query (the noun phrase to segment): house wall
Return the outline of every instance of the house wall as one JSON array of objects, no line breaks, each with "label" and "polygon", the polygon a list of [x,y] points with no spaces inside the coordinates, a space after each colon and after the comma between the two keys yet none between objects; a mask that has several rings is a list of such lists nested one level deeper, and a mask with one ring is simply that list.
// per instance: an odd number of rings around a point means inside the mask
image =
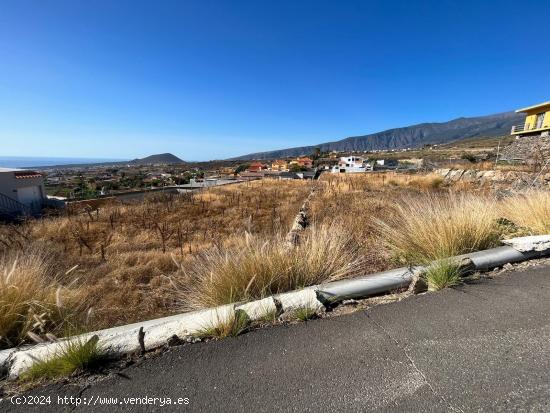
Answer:
[{"label": "house wall", "polygon": [[537,110],[529,111],[527,114],[525,121],[525,129],[532,129],[535,127],[536,123],[537,114],[540,113],[545,112],[545,116],[542,128],[550,128],[550,108],[542,108]]},{"label": "house wall", "polygon": [[[0,172],[0,193],[16,201],[20,202],[20,200],[18,192],[21,191],[23,199],[27,201],[25,203],[29,205],[34,202],[37,208],[42,205],[46,193],[42,177],[16,179],[13,171],[9,171],[7,172]],[[31,191],[36,194],[36,199],[29,200],[29,196],[30,190],[24,188],[34,187],[38,187],[36,191]]]}]

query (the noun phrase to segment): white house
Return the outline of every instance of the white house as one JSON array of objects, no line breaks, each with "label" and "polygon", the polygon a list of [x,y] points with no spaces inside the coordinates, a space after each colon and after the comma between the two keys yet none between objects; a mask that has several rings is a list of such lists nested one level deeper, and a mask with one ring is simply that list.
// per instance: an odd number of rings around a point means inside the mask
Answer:
[{"label": "white house", "polygon": [[372,170],[372,165],[368,164],[364,158],[356,156],[349,156],[345,157],[341,157],[337,165],[333,166],[331,172],[334,173],[360,173]]},{"label": "white house", "polygon": [[46,198],[46,194],[44,186],[44,179],[42,174],[31,170],[4,168],[0,168],[0,214],[15,215],[19,215],[27,213],[35,213],[40,212]]}]

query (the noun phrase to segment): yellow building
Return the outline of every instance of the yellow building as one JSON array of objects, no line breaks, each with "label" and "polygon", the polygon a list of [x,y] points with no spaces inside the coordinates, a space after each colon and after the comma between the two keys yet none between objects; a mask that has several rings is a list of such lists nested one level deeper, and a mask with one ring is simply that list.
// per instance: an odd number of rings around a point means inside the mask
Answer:
[{"label": "yellow building", "polygon": [[517,113],[526,113],[526,118],[524,124],[518,125],[512,127],[512,134],[520,136],[531,135],[537,135],[550,136],[550,101],[539,104],[516,110]]},{"label": "yellow building", "polygon": [[271,168],[272,171],[287,171],[289,170],[289,166],[287,162],[283,160],[277,160],[272,163]]}]

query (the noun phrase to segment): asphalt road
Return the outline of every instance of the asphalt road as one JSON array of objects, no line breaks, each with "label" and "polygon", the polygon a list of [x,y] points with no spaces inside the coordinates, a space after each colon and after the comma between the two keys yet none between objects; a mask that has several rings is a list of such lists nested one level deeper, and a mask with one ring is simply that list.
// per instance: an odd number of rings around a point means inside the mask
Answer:
[{"label": "asphalt road", "polygon": [[[502,274],[492,279],[431,294],[422,295],[348,315],[259,330],[241,336],[220,341],[181,346],[89,385],[52,385],[35,390],[27,395],[51,396],[51,404],[39,406],[14,406],[7,399],[0,403],[0,411],[70,411],[74,406],[59,406],[57,396],[77,396],[97,406],[79,406],[78,411],[182,411],[223,412],[242,411],[264,412],[281,411],[418,411],[427,412],[464,411],[550,411],[550,266],[532,269]],[[180,406],[140,405],[99,406],[99,398],[124,403],[123,397],[183,399]]]}]

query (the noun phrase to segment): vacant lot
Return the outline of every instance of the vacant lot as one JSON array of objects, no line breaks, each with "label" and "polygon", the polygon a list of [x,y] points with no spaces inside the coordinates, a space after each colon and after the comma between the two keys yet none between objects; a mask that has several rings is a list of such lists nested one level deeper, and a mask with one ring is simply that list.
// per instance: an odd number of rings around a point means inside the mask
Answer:
[{"label": "vacant lot", "polygon": [[[243,237],[245,232],[258,236],[270,237],[289,228],[294,217],[310,190],[307,183],[301,181],[283,182],[257,181],[209,189],[200,193],[152,197],[141,203],[128,205],[113,203],[96,209],[84,208],[62,216],[30,221],[22,225],[4,225],[0,227],[0,240],[3,278],[0,284],[0,305],[6,314],[14,314],[10,320],[0,320],[0,341],[9,336],[12,345],[24,337],[7,327],[24,312],[26,326],[14,326],[15,330],[26,332],[30,330],[45,331],[72,313],[86,313],[86,328],[100,328],[164,315],[182,308],[181,296],[176,297],[170,276],[180,270],[180,266],[190,264],[200,253],[213,246],[228,248]],[[62,334],[64,327],[55,330]]]},{"label": "vacant lot", "polygon": [[[528,192],[497,200],[487,189],[457,184],[449,186],[437,175],[406,175],[391,172],[349,176],[325,175],[315,183],[299,181],[262,181],[210,189],[200,193],[150,198],[139,204],[127,205],[115,203],[95,209],[70,210],[66,215],[30,221],[21,225],[0,227],[1,258],[0,267],[0,346],[8,346],[51,333],[59,335],[79,329],[96,329],[192,309],[249,300],[305,286],[409,264],[416,264],[498,245],[502,237],[550,232],[550,195],[546,192]],[[284,240],[297,212],[313,186],[317,188],[310,204],[311,225],[303,234],[300,244],[291,248]]]}]

